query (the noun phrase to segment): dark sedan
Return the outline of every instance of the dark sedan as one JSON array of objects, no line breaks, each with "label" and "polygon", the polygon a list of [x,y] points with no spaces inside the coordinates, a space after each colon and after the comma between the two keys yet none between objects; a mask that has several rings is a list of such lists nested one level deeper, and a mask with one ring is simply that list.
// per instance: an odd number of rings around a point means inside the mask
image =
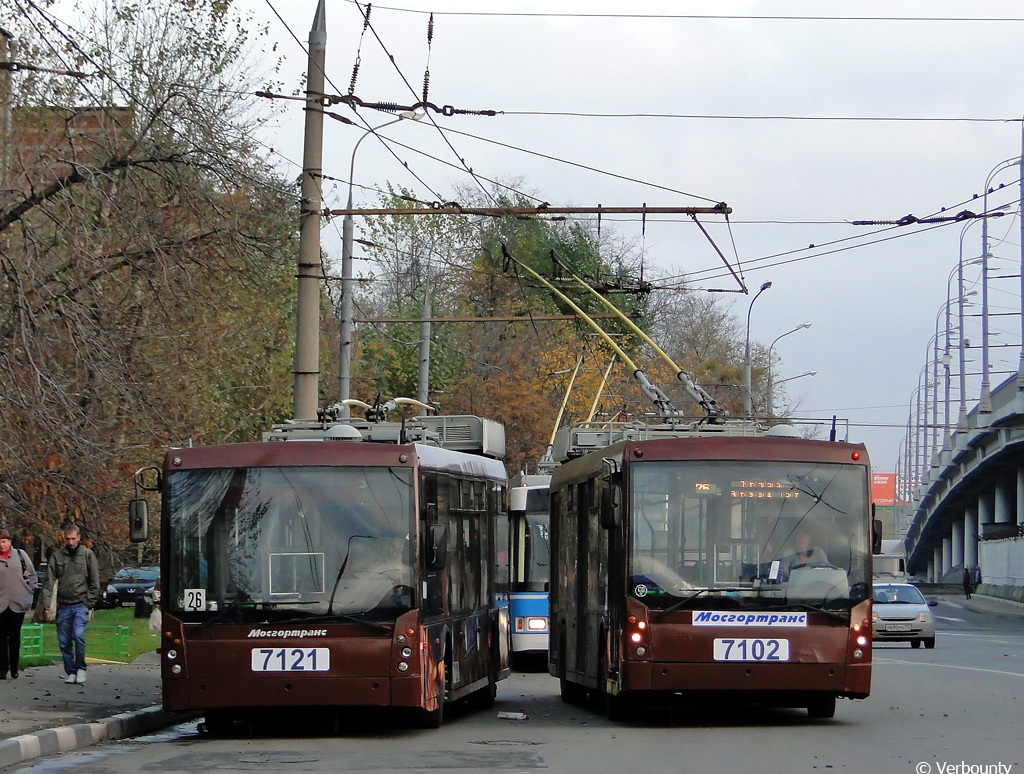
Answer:
[{"label": "dark sedan", "polygon": [[146,567],[144,568],[128,568],[118,571],[108,583],[105,589],[100,596],[97,607],[106,609],[124,606],[135,606],[137,601],[143,599],[146,592],[154,587],[159,574],[159,567]]}]

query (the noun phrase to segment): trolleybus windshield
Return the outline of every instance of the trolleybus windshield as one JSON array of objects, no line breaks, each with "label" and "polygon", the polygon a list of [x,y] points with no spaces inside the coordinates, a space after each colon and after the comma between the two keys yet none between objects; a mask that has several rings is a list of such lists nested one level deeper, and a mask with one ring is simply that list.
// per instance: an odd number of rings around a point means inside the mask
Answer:
[{"label": "trolleybus windshield", "polygon": [[647,461],[633,463],[630,472],[631,512],[629,594],[651,608],[685,607],[721,606],[726,598],[738,606],[769,607],[794,603],[843,610],[867,597],[869,557],[866,551],[867,473],[863,466],[777,461]]},{"label": "trolleybus windshield", "polygon": [[547,591],[550,571],[550,536],[549,523],[550,493],[548,487],[527,489],[525,501],[525,513],[518,514],[519,518],[525,518],[525,524],[516,530],[514,558],[517,569],[513,578],[513,591]]},{"label": "trolleybus windshield", "polygon": [[168,576],[164,585],[164,606],[185,620],[270,621],[330,613],[348,617],[359,615],[375,621],[392,620],[413,606],[413,559],[409,532],[413,528],[412,471],[380,467],[324,467],[281,467],[183,470],[169,474],[166,487]]}]

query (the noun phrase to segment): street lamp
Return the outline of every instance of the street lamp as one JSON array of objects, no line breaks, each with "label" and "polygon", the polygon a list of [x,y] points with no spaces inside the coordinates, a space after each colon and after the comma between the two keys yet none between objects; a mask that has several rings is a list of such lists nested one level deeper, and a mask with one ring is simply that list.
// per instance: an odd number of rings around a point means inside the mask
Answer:
[{"label": "street lamp", "polygon": [[981,391],[978,409],[979,414],[992,412],[989,373],[989,330],[988,279],[989,271],[988,260],[989,256],[987,220],[989,215],[987,205],[987,199],[993,177],[1000,171],[1015,166],[1021,166],[1022,156],[1002,161],[993,168],[986,179],[983,194],[982,229],[982,373]]},{"label": "street lamp", "polygon": [[812,323],[808,321],[778,336],[773,340],[768,349],[768,369],[767,392],[767,415],[772,416],[774,412],[773,395],[772,362],[772,351],[776,343],[782,338],[803,329],[811,327]]},{"label": "street lamp", "polygon": [[354,287],[353,266],[353,243],[354,223],[351,211],[353,209],[354,165],[357,150],[364,139],[382,129],[404,120],[420,120],[425,114],[422,110],[404,111],[396,118],[383,124],[367,129],[356,142],[351,155],[346,214],[343,221],[342,268],[342,293],[340,310],[339,375],[338,380],[341,417],[350,417],[349,407],[346,402],[350,397],[351,383],[351,344],[353,324],[353,291]]},{"label": "street lamp", "polygon": [[766,290],[772,287],[772,281],[766,281],[760,287],[758,292],[751,301],[748,310],[746,326],[746,337],[743,370],[743,383],[744,419],[750,419],[752,401],[751,396],[751,374],[750,351],[750,318],[753,305],[759,296]]},{"label": "street lamp", "polygon": [[812,377],[816,376],[817,372],[816,370],[811,370],[795,376],[785,378],[785,379],[778,380],[777,384],[782,384],[786,382],[801,378],[808,377]]}]

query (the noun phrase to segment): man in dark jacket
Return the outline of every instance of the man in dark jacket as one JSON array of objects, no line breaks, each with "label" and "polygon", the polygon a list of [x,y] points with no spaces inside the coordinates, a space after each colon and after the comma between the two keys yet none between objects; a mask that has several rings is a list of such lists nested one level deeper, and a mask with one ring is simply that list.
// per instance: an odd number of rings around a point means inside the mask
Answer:
[{"label": "man in dark jacket", "polygon": [[[87,670],[85,658],[85,631],[100,593],[98,564],[94,552],[80,544],[80,531],[77,525],[70,524],[65,527],[64,534],[66,545],[52,554],[47,565],[47,578],[42,596],[44,607],[48,613],[52,604],[57,603],[56,620],[58,641],[66,674],[65,683],[85,684],[87,676]],[[57,582],[57,599],[53,600],[53,586]]]}]

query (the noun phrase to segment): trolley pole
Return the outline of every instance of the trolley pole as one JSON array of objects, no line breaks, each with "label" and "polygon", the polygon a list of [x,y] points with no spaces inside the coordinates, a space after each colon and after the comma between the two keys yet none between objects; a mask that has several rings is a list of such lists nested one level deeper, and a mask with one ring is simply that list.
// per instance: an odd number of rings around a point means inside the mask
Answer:
[{"label": "trolley pole", "polygon": [[324,75],[326,44],[326,21],[324,0],[319,0],[309,39],[303,162],[301,185],[299,254],[298,258],[297,321],[296,347],[293,371],[294,379],[293,411],[295,420],[315,419],[318,404],[320,281],[321,275],[320,234],[323,126]]}]

